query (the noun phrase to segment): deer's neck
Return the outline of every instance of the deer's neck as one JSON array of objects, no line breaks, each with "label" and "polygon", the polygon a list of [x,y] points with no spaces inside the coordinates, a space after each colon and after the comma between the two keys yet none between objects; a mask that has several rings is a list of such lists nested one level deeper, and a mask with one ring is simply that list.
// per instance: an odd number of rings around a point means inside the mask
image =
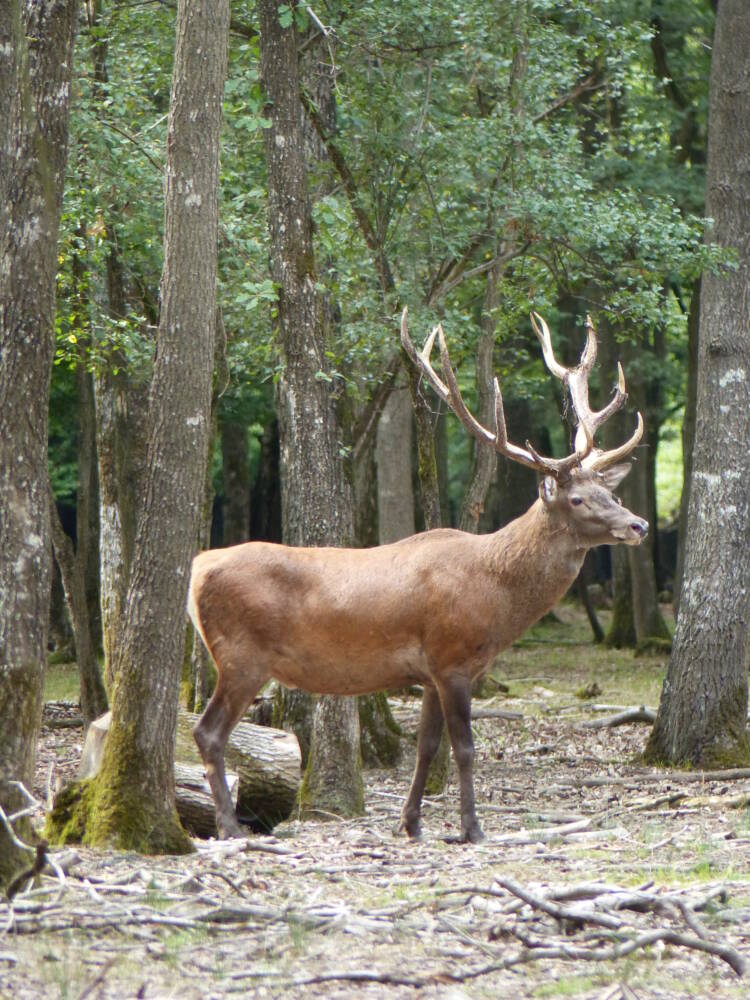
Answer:
[{"label": "deer's neck", "polygon": [[579,573],[586,551],[564,521],[552,514],[541,500],[537,500],[527,512],[488,538],[491,551],[490,563],[504,594],[513,603],[514,631],[519,634],[548,611],[567,592]]}]

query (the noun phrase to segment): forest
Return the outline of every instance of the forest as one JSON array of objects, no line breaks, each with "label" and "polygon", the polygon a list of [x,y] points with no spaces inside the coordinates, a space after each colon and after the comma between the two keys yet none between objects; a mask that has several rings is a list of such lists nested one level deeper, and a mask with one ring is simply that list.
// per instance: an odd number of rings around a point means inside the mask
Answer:
[{"label": "forest", "polygon": [[[183,946],[206,956],[185,980],[185,995],[263,995],[484,996],[510,989],[523,965],[527,996],[641,997],[650,974],[626,956],[675,951],[660,996],[739,996],[748,960],[750,749],[747,727],[750,636],[750,9],[744,0],[477,0],[307,5],[293,0],[7,0],[0,10],[0,889],[0,994],[75,996],[162,995],[161,973],[140,980],[100,928],[119,921],[183,963]],[[38,934],[66,967],[96,941],[94,964],[68,988],[28,966]],[[735,852],[699,884],[697,842],[719,838],[725,822]],[[662,879],[626,849],[667,850]],[[128,912],[110,908],[125,885],[135,894]],[[244,966],[236,953],[240,931],[254,942]],[[639,823],[656,808],[662,824],[652,836]],[[72,925],[82,934],[70,951],[61,942]]]}]

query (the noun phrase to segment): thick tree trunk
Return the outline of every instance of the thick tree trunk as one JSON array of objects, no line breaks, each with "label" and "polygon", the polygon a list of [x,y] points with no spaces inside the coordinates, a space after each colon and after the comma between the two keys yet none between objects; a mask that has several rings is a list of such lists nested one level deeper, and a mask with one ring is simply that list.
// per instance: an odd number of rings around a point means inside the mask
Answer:
[{"label": "thick tree trunk", "polygon": [[723,0],[718,8],[711,67],[706,215],[715,222],[707,238],[738,253],[737,267],[703,275],[699,328],[697,418],[689,503],[684,578],[673,650],[654,728],[645,753],[650,759],[706,767],[747,760],[750,753],[746,727],[748,700],[748,619],[750,611],[750,335],[750,188],[747,183],[747,150],[750,145],[750,89],[737,83],[750,77],[750,8],[744,0]]},{"label": "thick tree trunk", "polygon": [[[279,289],[278,324],[284,367],[277,389],[282,487],[282,532],[285,543],[300,545],[351,545],[353,534],[352,502],[339,457],[338,430],[325,351],[320,301],[315,285],[311,214],[308,192],[300,102],[296,26],[281,26],[282,5],[276,0],[263,0],[259,4],[261,71],[271,125],[264,133],[268,179],[269,223],[271,242],[271,270]],[[301,798],[302,807],[324,813],[351,815],[362,812],[363,792],[360,763],[357,707],[354,699],[321,698],[314,712],[310,753]]]},{"label": "thick tree trunk", "polygon": [[190,843],[181,828],[175,811],[173,759],[179,682],[184,642],[184,613],[190,562],[194,553],[202,507],[210,422],[215,320],[216,244],[218,225],[218,150],[222,98],[226,66],[229,8],[227,0],[180,0],[167,147],[164,269],[161,286],[161,314],[150,394],[148,449],[143,503],[140,508],[126,606],[126,624],[116,656],[111,728],[100,772],[86,792],[86,842],[156,853],[190,850]]},{"label": "thick tree trunk", "polygon": [[[39,729],[46,654],[50,583],[47,438],[49,384],[54,345],[56,247],[66,163],[72,58],[77,9],[76,0],[7,0],[0,8],[0,291],[0,573],[0,804],[9,816],[25,803],[13,781],[31,788]],[[0,824],[0,887],[7,882],[26,856],[12,841],[4,824]],[[28,823],[18,823],[17,833],[29,837]]]}]

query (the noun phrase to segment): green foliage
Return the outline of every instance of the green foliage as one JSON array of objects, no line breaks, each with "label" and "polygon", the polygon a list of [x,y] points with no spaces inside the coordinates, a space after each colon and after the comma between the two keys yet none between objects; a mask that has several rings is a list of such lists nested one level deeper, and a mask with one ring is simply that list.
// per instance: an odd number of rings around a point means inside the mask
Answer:
[{"label": "green foliage", "polygon": [[[552,318],[563,296],[580,315],[606,311],[611,325],[625,333],[666,322],[670,350],[661,377],[670,405],[684,394],[685,289],[714,252],[702,247],[703,169],[711,13],[706,3],[660,0],[658,39],[653,4],[640,0],[603,0],[599,3],[511,0],[499,6],[471,0],[458,8],[442,0],[390,4],[367,0],[357,5],[328,5],[326,44],[302,6],[282,5],[281,22],[304,37],[300,59],[332,64],[337,112],[335,140],[349,171],[358,209],[363,211],[394,276],[395,290],[383,289],[345,187],[330,158],[311,162],[318,281],[339,313],[327,361],[336,389],[350,395],[356,407],[376,388],[383,362],[397,346],[396,308],[408,302],[415,335],[442,319],[469,403],[474,392],[469,363],[479,327],[487,267],[497,254],[507,255],[497,312],[498,370],[506,397],[520,394],[549,409],[549,422],[563,447],[553,396],[527,322],[530,305]],[[148,372],[158,311],[163,217],[163,179],[175,13],[170,7],[105,5],[99,19],[80,34],[58,273],[58,348],[53,415],[52,461],[57,494],[73,497],[69,368],[82,360],[91,367]],[[224,106],[219,281],[230,371],[221,406],[260,431],[271,415],[278,363],[273,332],[276,292],[268,271],[266,183],[262,131],[268,125],[259,74],[258,39],[249,32],[232,36]],[[125,302],[117,314],[110,309],[108,283],[114,254],[122,267]],[[448,431],[460,481],[470,455],[464,437]],[[662,45],[668,76],[654,54]],[[236,4],[235,16],[247,18],[248,7]]]}]

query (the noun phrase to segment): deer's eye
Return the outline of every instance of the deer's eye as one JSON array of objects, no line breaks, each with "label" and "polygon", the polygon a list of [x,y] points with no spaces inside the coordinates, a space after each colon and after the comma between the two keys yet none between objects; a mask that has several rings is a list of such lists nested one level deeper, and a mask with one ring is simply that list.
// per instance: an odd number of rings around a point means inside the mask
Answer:
[{"label": "deer's eye", "polygon": [[578,496],[573,496],[570,501],[572,506],[578,506],[582,504],[583,502],[582,498]]}]

